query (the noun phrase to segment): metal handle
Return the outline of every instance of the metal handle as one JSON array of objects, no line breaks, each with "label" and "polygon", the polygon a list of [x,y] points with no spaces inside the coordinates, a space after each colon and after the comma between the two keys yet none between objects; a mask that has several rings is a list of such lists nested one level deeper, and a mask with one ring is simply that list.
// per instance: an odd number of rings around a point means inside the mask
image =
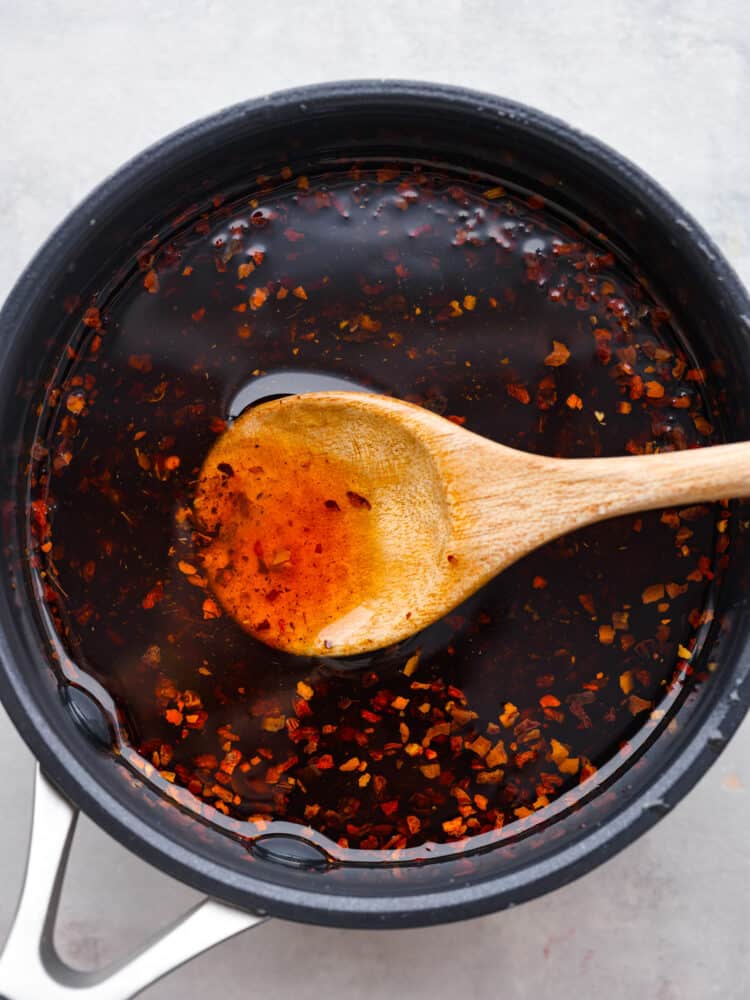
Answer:
[{"label": "metal handle", "polygon": [[213,900],[205,899],[163,931],[156,940],[125,960],[100,971],[83,972],[72,969],[61,960],[54,946],[53,935],[64,875],[73,838],[78,812],[48,781],[37,765],[30,844],[23,889],[11,931],[0,959],[0,1000],[128,1000],[154,982],[216,944],[263,922],[265,918],[252,915]]}]

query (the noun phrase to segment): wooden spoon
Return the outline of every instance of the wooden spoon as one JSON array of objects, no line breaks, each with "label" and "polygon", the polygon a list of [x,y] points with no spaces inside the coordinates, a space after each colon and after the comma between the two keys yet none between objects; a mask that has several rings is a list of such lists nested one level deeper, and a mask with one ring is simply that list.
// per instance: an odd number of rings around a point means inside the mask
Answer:
[{"label": "wooden spoon", "polygon": [[[200,517],[214,511],[213,542],[204,552],[204,564],[216,597],[243,627],[268,643],[298,654],[343,655],[364,653],[402,640],[442,617],[512,563],[561,534],[616,515],[750,495],[750,443],[737,443],[654,455],[587,459],[558,459],[526,453],[492,442],[420,407],[384,396],[345,392],[321,392],[288,397],[259,405],[240,416],[221,438],[204,463],[196,505]],[[215,496],[220,488],[233,502],[217,520]]]}]

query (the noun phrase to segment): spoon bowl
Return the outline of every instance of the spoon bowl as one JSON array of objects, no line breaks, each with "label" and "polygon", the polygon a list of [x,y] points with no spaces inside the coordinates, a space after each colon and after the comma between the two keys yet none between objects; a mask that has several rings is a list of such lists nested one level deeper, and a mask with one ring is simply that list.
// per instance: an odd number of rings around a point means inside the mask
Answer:
[{"label": "spoon bowl", "polygon": [[405,639],[445,615],[508,566],[558,535],[615,515],[750,494],[750,444],[742,443],[651,455],[596,459],[559,459],[522,452],[483,438],[423,408],[384,395],[331,391],[292,396],[263,403],[243,413],[217,442],[204,463],[194,509],[210,539],[201,557],[216,598],[241,626],[268,644],[302,655],[343,656],[364,653]]}]

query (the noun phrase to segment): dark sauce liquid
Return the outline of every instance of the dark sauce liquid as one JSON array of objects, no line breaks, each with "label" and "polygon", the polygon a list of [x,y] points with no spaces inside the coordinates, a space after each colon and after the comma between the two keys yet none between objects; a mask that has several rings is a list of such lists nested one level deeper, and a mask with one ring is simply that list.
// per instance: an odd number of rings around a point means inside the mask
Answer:
[{"label": "dark sauce liquid", "polygon": [[341,861],[405,861],[491,845],[569,808],[638,755],[694,680],[692,665],[712,616],[712,587],[728,555],[727,511],[716,505],[619,518],[560,539],[505,572],[453,614],[402,645],[356,660],[303,659],[266,647],[224,613],[199,570],[202,540],[192,507],[198,472],[216,437],[243,407],[268,396],[344,385],[388,393],[428,407],[480,434],[531,452],[578,458],[690,448],[720,440],[697,371],[669,317],[603,238],[536,197],[426,166],[342,167],[313,178],[284,175],[255,194],[186,220],[145,249],[127,281],[88,307],[41,416],[32,472],[33,565],[61,675],[112,706],[116,758],[201,818],[241,837],[296,833]]}]

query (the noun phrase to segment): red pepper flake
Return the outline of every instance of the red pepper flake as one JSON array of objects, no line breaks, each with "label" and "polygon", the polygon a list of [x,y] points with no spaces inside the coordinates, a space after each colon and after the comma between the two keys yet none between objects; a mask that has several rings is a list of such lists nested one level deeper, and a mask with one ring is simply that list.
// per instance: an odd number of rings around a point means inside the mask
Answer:
[{"label": "red pepper flake", "polygon": [[272,733],[279,732],[285,728],[286,724],[286,716],[280,713],[277,713],[264,716],[261,722],[261,727],[264,731]]},{"label": "red pepper flake", "polygon": [[380,807],[383,813],[387,816],[393,815],[399,809],[399,803],[397,799],[393,799],[380,803]]},{"label": "red pepper flake", "polygon": [[610,625],[600,625],[598,632],[600,644],[601,643],[605,645],[610,645],[614,642],[615,634],[615,629]]},{"label": "red pepper flake", "polygon": [[421,651],[418,651],[409,658],[404,666],[402,671],[405,676],[410,677],[415,673],[418,667]]},{"label": "red pepper flake", "polygon": [[205,317],[206,313],[205,307],[201,307],[194,312],[190,315],[194,322],[199,322]]},{"label": "red pepper flake", "polygon": [[575,410],[583,410],[583,402],[581,398],[576,393],[571,393],[566,400],[566,404],[570,409]]},{"label": "red pepper flake", "polygon": [[559,341],[553,340],[553,350],[544,358],[544,365],[551,367],[559,367],[565,364],[570,359],[570,352],[566,345]]},{"label": "red pepper flake", "polygon": [[67,398],[66,403],[66,407],[69,412],[75,415],[79,415],[84,409],[86,405],[86,401],[85,396],[77,393],[71,393]]},{"label": "red pepper flake", "polygon": [[152,608],[161,601],[164,595],[163,581],[158,581],[142,600],[142,607],[147,610]]},{"label": "red pepper flake", "polygon": [[597,772],[597,768],[584,758],[581,758],[582,764],[581,762],[580,782],[582,783],[593,777]]},{"label": "red pepper flake", "polygon": [[504,770],[499,768],[487,771],[479,771],[476,775],[476,780],[478,784],[485,785],[500,784],[504,778]]},{"label": "red pepper flake", "polygon": [[538,385],[536,399],[537,407],[542,410],[547,410],[552,409],[557,401],[557,394],[554,376],[549,375],[542,378]]},{"label": "red pepper flake", "polygon": [[356,757],[352,757],[345,762],[339,766],[339,770],[343,772],[349,772],[357,770],[360,766],[360,762],[359,758],[355,756]]},{"label": "red pepper flake", "polygon": [[533,578],[532,585],[533,589],[538,590],[544,589],[548,586],[548,581],[543,577],[538,575]]},{"label": "red pepper flake", "polygon": [[314,695],[314,690],[312,686],[303,681],[297,681],[296,690],[300,696],[307,701],[311,700]]},{"label": "red pepper flake", "polygon": [[506,193],[505,189],[502,186],[498,185],[483,192],[484,197],[489,200],[495,200],[504,197]]},{"label": "red pepper flake", "polygon": [[242,752],[236,749],[233,749],[226,754],[220,766],[222,771],[231,776],[238,765],[239,765],[242,759]]},{"label": "red pepper flake", "polygon": [[525,386],[515,383],[508,383],[506,386],[506,393],[512,398],[525,405],[530,404],[531,398],[528,390]]},{"label": "red pepper flake", "polygon": [[654,603],[661,600],[664,596],[665,590],[662,583],[651,585],[644,590],[642,594],[642,603],[647,604]]},{"label": "red pepper flake", "polygon": [[441,768],[439,763],[432,763],[420,765],[420,770],[424,777],[429,780],[433,780],[439,778],[441,773]]},{"label": "red pepper flake", "polygon": [[366,498],[355,492],[351,491],[347,491],[346,495],[352,507],[370,510],[371,508],[371,503]]},{"label": "red pepper flake", "polygon": [[245,340],[249,339],[252,335],[252,330],[249,324],[244,323],[239,326],[237,330],[237,334],[239,338]]},{"label": "red pepper flake", "polygon": [[629,612],[624,610],[622,611],[614,611],[612,614],[612,623],[615,630],[622,631],[626,631],[629,627]]},{"label": "red pepper flake", "polygon": [[477,302],[477,298],[473,295],[466,294],[463,299],[463,308],[468,311],[472,311],[475,309]]},{"label": "red pepper flake", "polygon": [[173,725],[178,726],[182,725],[183,721],[183,714],[177,709],[168,709],[165,713],[165,718],[167,722]]},{"label": "red pepper flake", "polygon": [[90,307],[85,312],[82,319],[85,326],[97,330],[101,328],[101,318],[99,310],[94,307]]},{"label": "red pepper flake", "polygon": [[299,285],[292,290],[292,294],[296,297],[302,300],[307,300],[308,298],[307,294],[303,286]]},{"label": "red pepper flake", "polygon": [[704,436],[708,436],[712,434],[714,429],[712,424],[704,417],[700,415],[693,415],[692,419],[695,427],[699,434]]},{"label": "red pepper flake", "polygon": [[518,718],[519,714],[518,708],[511,702],[505,703],[503,713],[499,715],[499,720],[505,728],[509,728],[510,726],[514,725]]},{"label": "red pepper flake", "polygon": [[143,284],[145,288],[149,293],[154,294],[158,293],[160,286],[158,275],[154,269],[150,269],[145,275],[143,280]]},{"label": "red pepper flake", "polygon": [[484,758],[488,754],[492,747],[491,741],[485,737],[480,735],[474,741],[466,743],[466,747],[478,756]]},{"label": "red pepper flake", "polygon": [[516,754],[514,758],[514,763],[517,768],[522,768],[535,760],[537,756],[537,752],[533,749],[529,749]]},{"label": "red pepper flake", "polygon": [[635,694],[631,694],[628,698],[628,708],[633,716],[645,711],[650,711],[653,706],[651,701],[646,700]]},{"label": "red pepper flake", "polygon": [[[312,710],[305,699],[298,696],[292,700],[293,709],[297,718],[300,719],[308,717],[312,715]],[[288,720],[288,725],[290,727],[293,720]]]},{"label": "red pepper flake", "polygon": [[222,613],[217,603],[211,598],[206,598],[202,604],[202,611],[204,620],[211,620],[221,618]]},{"label": "red pepper flake", "polygon": [[382,328],[382,323],[366,313],[362,313],[357,316],[353,326],[370,333],[378,333]]},{"label": "red pepper flake", "polygon": [[484,762],[488,768],[495,768],[499,765],[504,764],[508,762],[508,757],[504,742],[503,740],[499,740],[486,756]]},{"label": "red pepper flake", "polygon": [[629,390],[629,395],[631,400],[637,400],[643,397],[645,390],[645,385],[641,375],[634,375],[630,381]]},{"label": "red pepper flake", "polygon": [[262,307],[268,297],[268,293],[267,289],[259,287],[255,289],[250,297],[249,302],[251,309],[256,310]]},{"label": "red pepper flake", "polygon": [[415,835],[421,830],[421,822],[419,818],[413,815],[408,815],[406,819],[407,826],[409,830],[410,834]]},{"label": "red pepper flake", "polygon": [[443,831],[449,836],[461,836],[466,830],[466,826],[461,815],[453,819],[445,821],[442,824]]},{"label": "red pepper flake", "polygon": [[215,808],[219,808],[224,803],[229,803],[233,802],[234,796],[232,792],[218,784],[214,784],[210,790],[212,795],[217,796],[218,800],[215,804]]},{"label": "red pepper flake", "polygon": [[595,605],[591,594],[579,594],[578,597],[579,602],[584,609],[592,616],[596,615]]}]

